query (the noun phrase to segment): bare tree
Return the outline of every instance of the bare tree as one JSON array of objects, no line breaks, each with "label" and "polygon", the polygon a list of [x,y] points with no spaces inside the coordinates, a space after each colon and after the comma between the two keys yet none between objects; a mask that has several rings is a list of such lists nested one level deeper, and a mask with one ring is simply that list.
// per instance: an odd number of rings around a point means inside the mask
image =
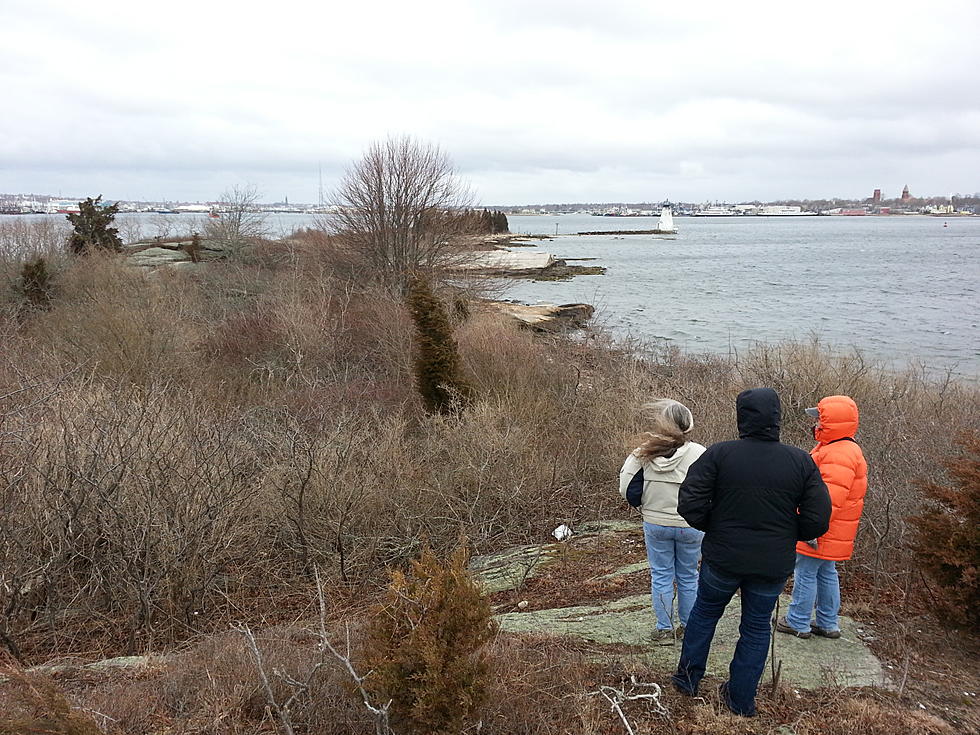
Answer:
[{"label": "bare tree", "polygon": [[231,252],[239,251],[251,241],[268,236],[267,216],[259,208],[259,192],[254,185],[236,185],[221,194],[220,212],[218,218],[209,218],[205,226],[205,238],[215,242]]},{"label": "bare tree", "polygon": [[468,188],[457,177],[452,161],[439,147],[404,136],[373,143],[363,157],[348,170],[335,196],[339,209],[332,221],[332,227],[350,248],[364,259],[366,265],[380,281],[405,291],[410,273],[419,269],[429,270],[443,267],[459,252],[457,236],[465,230],[466,222],[463,213],[471,206],[472,198]]}]

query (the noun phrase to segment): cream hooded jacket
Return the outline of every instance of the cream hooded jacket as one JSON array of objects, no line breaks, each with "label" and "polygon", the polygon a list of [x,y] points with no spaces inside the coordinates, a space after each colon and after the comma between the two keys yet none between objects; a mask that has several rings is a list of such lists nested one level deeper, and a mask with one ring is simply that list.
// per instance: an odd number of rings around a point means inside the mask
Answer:
[{"label": "cream hooded jacket", "polygon": [[621,496],[641,511],[644,521],[656,525],[676,527],[690,527],[677,511],[679,485],[685,480],[688,469],[705,451],[705,447],[697,443],[687,442],[676,450],[670,457],[660,457],[642,462],[632,452],[626,459],[620,473],[619,483]]}]

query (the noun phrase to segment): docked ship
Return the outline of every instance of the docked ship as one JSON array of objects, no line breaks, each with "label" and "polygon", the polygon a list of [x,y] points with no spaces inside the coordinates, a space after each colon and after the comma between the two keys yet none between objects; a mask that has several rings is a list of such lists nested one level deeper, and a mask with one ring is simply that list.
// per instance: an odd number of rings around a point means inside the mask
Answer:
[{"label": "docked ship", "polygon": [[767,205],[760,208],[756,213],[757,216],[816,216],[818,212],[805,211],[799,206],[771,205]]},{"label": "docked ship", "polygon": [[741,216],[742,213],[734,207],[727,205],[713,205],[706,207],[702,207],[694,212],[692,216],[699,217],[724,217]]},{"label": "docked ship", "polygon": [[53,214],[78,214],[80,211],[78,200],[59,199],[61,200],[49,200],[46,207],[46,213]]}]

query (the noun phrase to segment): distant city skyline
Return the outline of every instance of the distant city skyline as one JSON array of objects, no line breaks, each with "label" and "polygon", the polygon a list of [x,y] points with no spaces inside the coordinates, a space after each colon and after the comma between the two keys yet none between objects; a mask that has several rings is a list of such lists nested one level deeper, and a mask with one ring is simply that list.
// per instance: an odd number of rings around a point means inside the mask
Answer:
[{"label": "distant city skyline", "polygon": [[[980,200],[980,192],[943,194],[914,194],[907,185],[894,196],[888,196],[887,190],[875,188],[870,195],[862,197],[828,196],[809,197],[804,199],[779,197],[770,200],[752,199],[722,199],[715,197],[687,200],[677,199],[671,200],[679,203],[696,204],[714,202],[741,203],[757,202],[763,204],[789,201],[838,202],[867,202],[872,203],[904,201],[904,192],[909,191],[909,199],[913,201],[930,201],[953,198]],[[137,199],[129,197],[110,197],[101,192],[70,195],[46,192],[0,192],[0,199],[21,199],[28,200],[33,197],[41,199],[80,199],[102,195],[105,202],[208,204],[221,203],[221,198],[197,199],[176,197],[156,199]],[[527,202],[475,202],[474,207],[552,207],[568,205],[586,205],[590,206],[656,204],[670,200],[666,198],[638,198],[626,200],[607,200],[589,199],[573,202],[549,202],[544,200]],[[265,205],[292,204],[298,206],[313,206],[319,204],[318,198],[304,200],[288,198],[278,199],[261,198],[260,202]],[[330,206],[329,200],[323,203]]]},{"label": "distant city skyline", "polygon": [[937,12],[923,12],[920,2],[897,0],[885,6],[830,0],[816,7],[767,0],[663,5],[633,0],[611,0],[600,8],[584,0],[487,0],[305,4],[295,12],[250,12],[223,4],[173,0],[162,13],[123,0],[104,0],[96,9],[66,0],[6,4],[0,25],[0,65],[5,113],[0,118],[0,190],[49,191],[143,200],[213,200],[235,184],[254,184],[264,200],[317,201],[321,166],[325,190],[334,190],[347,166],[374,140],[404,133],[442,146],[482,202],[804,199],[828,194],[864,199],[876,186],[888,193],[909,183],[913,192],[973,192],[980,188],[980,96],[971,93],[980,61],[980,3],[950,0]]}]

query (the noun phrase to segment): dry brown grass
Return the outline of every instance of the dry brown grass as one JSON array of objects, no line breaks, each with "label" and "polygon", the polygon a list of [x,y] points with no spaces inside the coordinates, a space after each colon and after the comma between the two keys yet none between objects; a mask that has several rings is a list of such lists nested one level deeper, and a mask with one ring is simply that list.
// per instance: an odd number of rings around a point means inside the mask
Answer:
[{"label": "dry brown grass", "polygon": [[[706,444],[735,436],[734,398],[745,386],[772,385],[783,396],[785,441],[810,446],[803,409],[829,393],[847,392],[862,407],[861,441],[872,473],[855,559],[844,565],[847,603],[894,609],[898,619],[917,606],[904,520],[920,506],[918,479],[951,451],[950,439],[960,428],[977,428],[979,394],[975,386],[931,380],[920,370],[892,372],[857,355],[834,355],[815,342],[763,347],[734,359],[612,346],[600,336],[584,340],[533,336],[478,311],[456,328],[463,366],[475,389],[474,405],[455,416],[425,416],[412,387],[410,319],[398,298],[359,286],[319,241],[277,245],[234,263],[215,263],[195,273],[143,273],[106,258],[86,258],[60,271],[53,310],[21,320],[0,308],[0,631],[29,662],[74,652],[89,656],[165,648],[236,623],[290,623],[306,609],[314,563],[346,597],[372,591],[387,571],[415,554],[423,537],[443,553],[464,533],[477,554],[545,538],[556,524],[626,515],[616,487],[617,470],[642,428],[638,405],[654,396],[671,396],[689,405],[696,417],[695,439]],[[583,713],[569,731],[589,732],[598,705],[576,703]]]},{"label": "dry brown grass", "polygon": [[[492,735],[529,734],[552,735],[625,735],[620,719],[597,693],[601,685],[620,687],[632,675],[642,682],[660,683],[666,716],[646,702],[628,702],[623,709],[638,732],[675,733],[679,735],[756,735],[763,733],[806,735],[887,735],[898,733],[941,735],[972,731],[969,721],[953,726],[912,701],[881,690],[846,691],[830,688],[814,691],[785,691],[775,699],[764,685],[758,699],[759,716],[749,719],[733,716],[721,705],[715,691],[718,681],[706,679],[701,699],[680,696],[669,687],[669,672],[651,670],[635,660],[624,659],[617,663],[597,663],[588,647],[559,639],[499,635],[490,647],[487,660],[494,674],[481,717],[481,731]],[[155,668],[129,672],[89,674],[55,685],[52,681],[33,676],[35,690],[67,705],[68,711],[111,734],[230,735],[277,731],[261,690],[255,663],[240,634],[229,633],[213,638]],[[315,671],[307,695],[297,699],[289,714],[294,731],[306,735],[373,734],[373,720],[351,690],[349,679],[339,666],[323,666]],[[257,636],[270,684],[280,703],[294,690],[289,681],[305,681],[319,657],[313,644],[314,636],[300,628],[276,628]],[[7,688],[0,691],[0,724],[36,715],[37,698],[26,699]],[[43,732],[99,732],[95,730],[39,730]],[[343,633],[338,631],[336,639],[343,647]]]}]

